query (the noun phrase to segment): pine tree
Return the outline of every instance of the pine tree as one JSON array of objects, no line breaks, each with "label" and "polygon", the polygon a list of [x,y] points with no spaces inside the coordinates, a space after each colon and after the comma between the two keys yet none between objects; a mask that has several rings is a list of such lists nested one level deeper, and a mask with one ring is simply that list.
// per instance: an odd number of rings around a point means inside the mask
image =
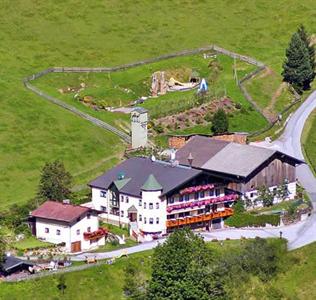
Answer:
[{"label": "pine tree", "polygon": [[313,77],[313,72],[312,68],[310,64],[310,59],[307,47],[300,37],[300,36],[296,31],[293,35],[286,51],[286,57],[285,61],[283,65],[283,70],[282,75],[284,81],[290,83],[295,89],[298,93],[302,93],[303,90],[309,87]]},{"label": "pine tree", "polygon": [[313,71],[312,80],[315,78],[315,50],[314,45],[311,44],[311,40],[310,37],[305,29],[306,28],[302,25],[300,25],[297,32],[304,43],[307,49],[308,49],[310,64]]},{"label": "pine tree", "polygon": [[220,134],[224,133],[228,131],[229,123],[228,118],[224,110],[222,109],[218,109],[215,113],[213,117],[212,124],[212,129],[215,134]]}]

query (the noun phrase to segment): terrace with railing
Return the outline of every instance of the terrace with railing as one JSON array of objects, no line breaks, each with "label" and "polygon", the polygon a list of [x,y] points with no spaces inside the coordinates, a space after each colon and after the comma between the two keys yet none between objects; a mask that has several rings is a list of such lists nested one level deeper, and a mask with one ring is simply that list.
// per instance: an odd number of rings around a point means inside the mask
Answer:
[{"label": "terrace with railing", "polygon": [[167,220],[166,223],[167,228],[172,228],[181,226],[190,225],[195,223],[199,223],[212,220],[214,219],[226,217],[233,215],[233,209],[231,208],[225,208],[225,210],[223,211],[213,212],[206,214],[181,218],[173,220]]}]

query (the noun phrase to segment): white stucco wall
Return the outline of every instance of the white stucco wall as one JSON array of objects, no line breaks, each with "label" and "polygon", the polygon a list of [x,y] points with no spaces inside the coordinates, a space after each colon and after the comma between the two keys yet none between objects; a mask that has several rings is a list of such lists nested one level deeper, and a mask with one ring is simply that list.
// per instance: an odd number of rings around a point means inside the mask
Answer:
[{"label": "white stucco wall", "polygon": [[[108,210],[108,201],[109,193],[107,190],[103,190],[96,188],[92,188],[92,201],[93,207],[97,210],[98,210],[102,211],[102,207],[106,207]],[[102,197],[101,195],[101,191],[106,192],[106,197]]]},{"label": "white stucco wall", "polygon": [[[71,226],[68,225],[58,224],[51,221],[50,220],[36,219],[36,237],[38,238],[54,244],[65,243],[67,251],[71,250],[71,242],[81,241],[81,249],[86,250],[90,249],[98,245],[104,244],[104,238],[97,243],[90,244],[90,241],[84,240],[83,233],[88,231],[88,227],[91,227],[91,232],[95,231],[99,228],[98,217],[91,215],[89,220],[87,216],[86,216],[76,223]],[[48,227],[49,231],[47,234],[44,230]],[[57,230],[60,230],[60,235],[57,235]],[[77,230],[81,230],[78,236]]]},{"label": "white stucco wall", "polygon": [[[142,221],[138,221],[139,229],[145,232],[150,233],[155,233],[159,232],[166,233],[166,214],[167,216],[166,207],[166,201],[160,199],[161,191],[142,191],[142,198],[143,204],[140,213],[142,216]],[[150,224],[151,217],[153,220],[153,224]],[[152,204],[152,208],[150,208],[150,204]],[[146,202],[146,208],[144,207]],[[157,222],[157,217],[158,219],[158,225]],[[158,209],[157,207],[158,204]],[[146,219],[146,224],[145,222]]]}]

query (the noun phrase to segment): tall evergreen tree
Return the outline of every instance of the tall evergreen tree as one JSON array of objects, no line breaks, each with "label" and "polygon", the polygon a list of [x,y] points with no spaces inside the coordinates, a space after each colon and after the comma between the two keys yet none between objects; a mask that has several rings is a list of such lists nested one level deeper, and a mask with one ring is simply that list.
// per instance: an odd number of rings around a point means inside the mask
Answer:
[{"label": "tall evergreen tree", "polygon": [[282,75],[284,81],[290,83],[295,89],[299,93],[308,88],[313,78],[313,71],[310,63],[310,59],[307,47],[300,37],[300,36],[296,31],[293,35],[286,51],[286,57],[285,61],[283,65],[283,70]]},{"label": "tall evergreen tree", "polygon": [[72,177],[70,173],[65,170],[64,164],[60,161],[57,160],[51,163],[46,163],[42,170],[39,186],[39,190],[38,193],[40,197],[44,200],[54,200],[61,201],[68,198],[70,196],[71,192]]},{"label": "tall evergreen tree", "polygon": [[312,79],[316,78],[315,77],[315,49],[311,42],[311,39],[308,33],[303,25],[300,25],[297,31],[305,45],[308,50],[310,63],[313,73]]}]

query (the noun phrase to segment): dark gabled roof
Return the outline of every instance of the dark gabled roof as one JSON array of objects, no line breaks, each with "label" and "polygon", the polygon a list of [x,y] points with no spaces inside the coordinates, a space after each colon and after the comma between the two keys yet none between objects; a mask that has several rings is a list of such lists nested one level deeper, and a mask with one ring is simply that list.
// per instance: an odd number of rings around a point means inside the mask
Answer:
[{"label": "dark gabled roof", "polygon": [[150,174],[143,186],[142,185],[141,190],[146,191],[158,191],[163,189],[159,182],[158,182],[153,174]]},{"label": "dark gabled roof", "polygon": [[61,221],[69,223],[71,223],[84,214],[91,210],[90,208],[86,207],[68,204],[61,203],[56,201],[46,201],[40,206],[38,208],[31,212],[31,216],[34,217],[43,218],[53,220]]},{"label": "dark gabled roof", "polygon": [[233,176],[245,178],[251,175],[255,170],[261,166],[271,158],[287,159],[294,164],[300,164],[304,162],[276,150],[264,148],[256,146],[240,144],[216,140],[207,137],[199,136],[195,136],[188,141],[186,145],[185,145],[176,152],[176,159],[182,164],[187,165],[189,164],[187,159],[190,154],[193,156],[192,166],[200,169],[205,170],[219,174],[225,174],[229,176]]},{"label": "dark gabled roof", "polygon": [[230,143],[225,141],[212,139],[210,137],[202,136],[194,136],[188,141],[186,145],[179,149],[176,153],[176,158],[180,164],[185,165],[189,165],[188,158],[191,152],[193,157],[193,161],[192,166],[199,168],[203,165],[212,157],[229,144]]},{"label": "dark gabled roof", "polygon": [[101,189],[108,189],[111,184],[118,179],[118,174],[124,174],[125,178],[131,178],[120,190],[119,192],[138,197],[140,195],[142,187],[145,183],[150,175],[152,174],[162,188],[162,194],[165,194],[169,192],[193,178],[202,173],[202,171],[182,166],[173,166],[169,163],[158,161],[153,161],[149,158],[135,157],[126,160],[120,164],[89,183],[89,186]]},{"label": "dark gabled roof", "polygon": [[17,267],[21,265],[27,265],[32,266],[33,264],[27,261],[22,260],[17,258],[18,257],[10,256],[5,256],[4,260],[1,264],[0,262],[0,269],[4,270],[2,271],[8,272],[12,269]]}]

